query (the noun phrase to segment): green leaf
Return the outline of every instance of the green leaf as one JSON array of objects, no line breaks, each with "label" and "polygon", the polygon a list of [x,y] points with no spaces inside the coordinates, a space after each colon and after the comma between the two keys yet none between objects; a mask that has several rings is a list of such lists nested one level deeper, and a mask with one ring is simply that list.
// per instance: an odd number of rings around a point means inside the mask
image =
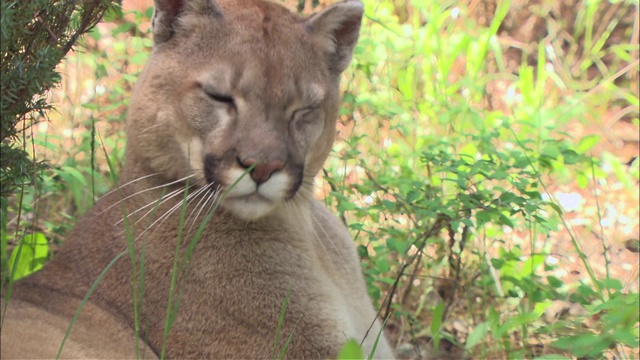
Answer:
[{"label": "green leaf", "polygon": [[357,250],[359,258],[364,259],[368,259],[370,258],[369,254],[368,249],[365,245],[358,245]]},{"label": "green leaf", "polygon": [[476,228],[482,228],[486,223],[490,223],[494,218],[496,216],[495,211],[489,210],[479,210],[476,214],[476,224],[477,222]]},{"label": "green leaf", "polygon": [[502,259],[498,258],[491,258],[490,261],[492,265],[495,269],[499,270],[505,265],[506,261]]},{"label": "green leaf", "polygon": [[545,203],[550,206],[553,210],[555,210],[558,215],[562,216],[563,214],[563,212],[561,208],[555,203],[550,201]]},{"label": "green leaf", "polygon": [[552,286],[554,288],[559,288],[565,284],[560,280],[557,278],[553,276],[547,276],[547,281],[551,287]]},{"label": "green leaf", "polygon": [[588,135],[582,138],[576,147],[576,152],[580,154],[584,154],[590,150],[598,143],[600,139],[600,135],[591,134],[593,135]]},{"label": "green leaf", "polygon": [[349,211],[354,210],[358,207],[354,203],[347,200],[343,200],[341,199],[338,204],[338,210],[341,211]]},{"label": "green leaf", "polygon": [[610,278],[608,279],[603,279],[599,281],[602,287],[605,288],[614,290],[619,291],[624,287],[619,279]]},{"label": "green leaf", "polygon": [[114,3],[113,6],[110,6],[105,13],[104,18],[103,16],[103,21],[108,22],[113,22],[122,18],[123,17],[123,13],[121,5]]},{"label": "green leaf", "polygon": [[343,346],[338,354],[337,358],[338,360],[357,359],[364,359],[364,355],[362,350],[357,341],[353,339],[349,339]]},{"label": "green leaf", "polygon": [[593,288],[585,284],[580,284],[577,289],[577,293],[581,295],[586,298],[592,297],[593,296],[597,296],[598,294]]},{"label": "green leaf", "polygon": [[438,350],[439,346],[440,340],[442,336],[442,324],[444,309],[445,307],[443,302],[439,302],[434,309],[432,317],[432,321],[430,327],[431,334],[433,339],[433,348]]},{"label": "green leaf", "polygon": [[18,246],[14,248],[9,259],[9,268],[12,272],[13,279],[16,280],[23,278],[41,269],[46,261],[49,253],[49,247],[48,242],[44,234],[38,232],[34,234],[26,235],[20,242]]},{"label": "green leaf", "polygon": [[384,199],[386,200],[382,200],[382,204],[384,208],[388,211],[393,211],[395,210],[397,205],[396,204],[395,202],[388,200]]},{"label": "green leaf", "polygon": [[382,273],[386,272],[390,270],[390,265],[388,260],[384,258],[377,258],[379,259],[375,259],[375,266],[377,270],[381,273]]},{"label": "green leaf", "polygon": [[149,54],[147,53],[140,53],[133,55],[130,59],[130,61],[132,64],[139,65],[145,64],[149,56]]},{"label": "green leaf", "polygon": [[560,153],[560,150],[555,142],[550,142],[546,144],[546,146],[542,149],[541,154],[541,156],[556,160]]},{"label": "green leaf", "polygon": [[565,337],[559,339],[552,343],[553,347],[570,351],[574,355],[578,357],[599,358],[603,351],[605,351],[611,347],[615,342],[610,337],[596,334],[582,334],[580,335]]},{"label": "green leaf", "polygon": [[503,214],[500,214],[499,219],[499,224],[507,226],[513,229],[515,226],[511,219],[507,217]]},{"label": "green leaf", "polygon": [[501,336],[506,333],[517,327],[520,327],[524,325],[527,325],[538,319],[542,315],[531,312],[532,313],[522,313],[507,319],[499,328],[497,332],[498,336]]},{"label": "green leaf", "polygon": [[112,30],[111,35],[114,36],[123,33],[127,32],[135,28],[135,24],[130,22],[125,22],[125,23],[118,25],[116,28]]},{"label": "green leaf", "polygon": [[417,191],[412,190],[407,193],[406,200],[408,203],[412,203],[416,200],[421,196],[421,193]]},{"label": "green leaf", "polygon": [[[81,185],[86,186],[87,184],[85,177],[76,169],[72,167],[67,166],[63,166],[62,165],[60,174],[70,185],[74,185],[71,180],[72,178],[77,180]],[[65,174],[69,175],[70,176],[65,176]]]},{"label": "green leaf", "polygon": [[465,345],[465,349],[468,350],[472,349],[475,346],[482,340],[486,338],[490,328],[490,324],[487,322],[483,322],[477,325],[468,336]]},{"label": "green leaf", "polygon": [[542,254],[534,254],[528,258],[522,265],[521,269],[517,277],[519,278],[530,277],[535,274],[535,270],[543,263],[546,256]]},{"label": "green leaf", "polygon": [[565,149],[567,150],[563,150],[564,164],[568,165],[572,165],[576,164],[580,161],[580,157],[578,153],[576,151],[569,149]]},{"label": "green leaf", "polygon": [[399,253],[403,253],[405,251],[406,245],[405,243],[395,238],[389,238],[387,241],[387,247],[391,250],[395,251]]}]

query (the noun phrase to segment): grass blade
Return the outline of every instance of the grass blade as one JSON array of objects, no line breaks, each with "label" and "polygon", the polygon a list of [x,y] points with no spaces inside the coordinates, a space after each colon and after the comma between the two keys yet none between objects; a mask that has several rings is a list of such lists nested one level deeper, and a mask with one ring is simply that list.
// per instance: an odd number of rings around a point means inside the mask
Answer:
[{"label": "grass blade", "polygon": [[121,257],[128,253],[126,250],[116,256],[103,270],[96,279],[87,293],[83,299],[69,325],[60,346],[57,354],[55,359],[60,359],[64,345],[68,337],[84,306],[87,302],[89,298],[108,271]]}]

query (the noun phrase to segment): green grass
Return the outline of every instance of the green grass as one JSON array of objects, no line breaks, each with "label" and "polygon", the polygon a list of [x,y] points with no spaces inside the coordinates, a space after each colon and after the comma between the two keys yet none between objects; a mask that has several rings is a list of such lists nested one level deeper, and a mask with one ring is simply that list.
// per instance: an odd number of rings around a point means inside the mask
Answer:
[{"label": "green grass", "polygon": [[[613,249],[637,231],[637,219],[638,160],[632,161],[607,146],[612,137],[607,126],[624,123],[638,132],[638,49],[631,30],[619,31],[637,7],[630,2],[618,2],[619,11],[608,11],[604,1],[582,1],[576,6],[574,27],[567,26],[572,19],[551,17],[552,8],[533,8],[546,27],[547,35],[529,42],[501,32],[503,21],[523,22],[507,1],[498,3],[486,26],[479,25],[478,2],[400,1],[366,1],[366,17],[352,66],[343,79],[345,94],[339,122],[339,139],[319,181],[318,195],[347,223],[356,241],[370,294],[380,307],[393,343],[476,358],[638,357],[638,268],[624,269],[612,257]],[[9,253],[32,265],[29,251],[18,257],[21,240],[42,233],[54,249],[81,214],[116,181],[124,156],[123,120],[129,94],[152,43],[147,28],[151,12],[134,12],[129,19],[113,18],[87,39],[84,52],[72,54],[61,67],[68,76],[53,97],[60,105],[47,129],[37,128],[29,146],[51,162],[51,169],[44,173],[36,187],[23,187],[22,193],[2,203],[3,280],[8,278],[17,261],[8,261]],[[131,258],[134,270],[134,295],[144,297],[144,254]],[[559,191],[580,193],[586,205],[568,212],[556,198]],[[180,291],[175,289],[168,300],[165,338],[170,335],[172,314],[179,304]],[[582,310],[555,318],[548,313],[559,303],[569,303]],[[188,260],[176,258],[174,274],[189,273]],[[612,205],[618,211],[617,226],[606,225]],[[282,334],[276,331],[272,356],[277,356]],[[204,228],[202,224],[188,246],[191,250]],[[97,133],[102,134],[101,151],[96,151]],[[520,46],[522,56],[513,58],[513,47]],[[352,345],[344,354],[357,354]]]}]

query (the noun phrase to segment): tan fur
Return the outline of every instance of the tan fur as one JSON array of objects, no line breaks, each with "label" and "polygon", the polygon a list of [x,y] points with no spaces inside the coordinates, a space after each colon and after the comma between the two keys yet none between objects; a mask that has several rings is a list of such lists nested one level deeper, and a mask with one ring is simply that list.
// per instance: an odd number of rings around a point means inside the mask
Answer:
[{"label": "tan fur", "polygon": [[[257,0],[194,0],[188,1],[156,0],[153,52],[133,94],[128,116],[128,148],[119,188],[101,199],[77,224],[57,256],[44,270],[15,286],[2,329],[2,358],[54,358],[75,311],[97,277],[118,254],[124,253],[98,285],[74,327],[62,356],[69,358],[160,357],[177,243],[180,263],[200,225],[205,224],[192,256],[176,281],[175,299],[180,298],[179,312],[167,338],[165,355],[170,358],[271,358],[283,303],[289,296],[276,354],[281,350],[289,335],[293,334],[285,358],[334,358],[349,337],[361,342],[368,355],[381,329],[367,292],[352,239],[341,222],[313,198],[313,179],[331,150],[339,101],[338,78],[349,62],[357,38],[363,9],[359,0],[341,2],[305,20],[276,4]],[[132,284],[139,284],[140,260],[144,254],[144,293],[137,309],[140,338],[136,338]],[[380,337],[374,357],[389,358],[394,355],[384,335]],[[224,192],[228,195],[207,222],[207,214]],[[128,243],[135,248],[136,264],[133,268]],[[185,188],[195,196],[184,204]],[[251,174],[241,175],[250,164],[255,166]]]}]

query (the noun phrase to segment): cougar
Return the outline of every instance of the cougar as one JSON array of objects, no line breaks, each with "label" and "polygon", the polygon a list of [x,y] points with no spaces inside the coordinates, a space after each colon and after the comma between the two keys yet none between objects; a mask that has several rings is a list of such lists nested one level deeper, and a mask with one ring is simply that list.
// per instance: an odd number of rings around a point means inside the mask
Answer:
[{"label": "cougar", "polygon": [[343,0],[305,19],[276,3],[259,0],[155,0],[152,52],[134,90],[127,116],[127,149],[118,187],[99,200],[77,223],[57,255],[43,270],[14,285],[2,327],[2,358],[55,358],[75,314],[80,311],[62,348],[62,358],[268,358],[335,358],[348,339],[356,339],[365,354],[387,359],[394,356],[369,297],[353,241],[343,223],[314,198],[313,183],[334,143],[340,98],[339,77],[351,61],[364,9],[360,0]]}]

